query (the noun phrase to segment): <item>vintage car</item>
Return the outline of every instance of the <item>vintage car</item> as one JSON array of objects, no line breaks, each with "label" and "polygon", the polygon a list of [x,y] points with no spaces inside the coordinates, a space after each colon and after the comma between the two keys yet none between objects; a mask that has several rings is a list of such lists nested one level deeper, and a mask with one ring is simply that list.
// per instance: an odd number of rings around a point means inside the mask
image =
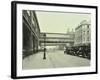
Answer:
[{"label": "vintage car", "polygon": [[64,54],[68,54],[81,57],[89,59],[91,58],[90,55],[91,57],[90,52],[90,46],[84,45],[80,46],[65,47],[67,48],[64,50]]}]

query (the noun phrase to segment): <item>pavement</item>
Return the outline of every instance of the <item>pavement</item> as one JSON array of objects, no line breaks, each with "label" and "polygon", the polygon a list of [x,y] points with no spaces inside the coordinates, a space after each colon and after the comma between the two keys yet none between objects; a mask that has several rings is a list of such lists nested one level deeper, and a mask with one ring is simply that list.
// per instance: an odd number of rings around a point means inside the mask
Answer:
[{"label": "pavement", "polygon": [[90,66],[90,60],[83,58],[79,57],[66,54],[63,53],[65,52],[58,50],[56,51],[47,51],[46,54],[46,59],[43,59],[43,54],[45,53],[41,52],[40,52],[36,54],[31,55],[27,57],[22,60],[22,69],[34,69],[49,68],[55,68],[70,67],[79,67],[83,66],[81,67],[86,66]]}]

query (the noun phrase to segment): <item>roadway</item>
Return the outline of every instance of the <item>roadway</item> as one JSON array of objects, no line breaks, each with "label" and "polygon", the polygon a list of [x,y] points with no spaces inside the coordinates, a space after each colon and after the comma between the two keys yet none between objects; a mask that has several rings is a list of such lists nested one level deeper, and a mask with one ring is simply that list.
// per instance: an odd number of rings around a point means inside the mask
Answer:
[{"label": "roadway", "polygon": [[58,51],[56,50],[54,51],[47,51],[46,54],[46,58],[47,59],[43,60],[43,52],[40,52],[36,54],[29,56],[23,59],[22,64],[23,69],[34,69],[49,68],[54,68],[69,67],[79,67],[83,66],[81,67],[86,66],[90,66],[90,60],[83,58],[75,56],[64,54],[64,52],[59,50]]}]

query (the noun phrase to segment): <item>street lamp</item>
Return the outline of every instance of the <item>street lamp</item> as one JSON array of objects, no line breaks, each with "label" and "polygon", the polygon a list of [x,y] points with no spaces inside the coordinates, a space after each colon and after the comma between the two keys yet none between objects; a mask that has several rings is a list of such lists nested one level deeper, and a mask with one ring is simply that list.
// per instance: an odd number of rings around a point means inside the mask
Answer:
[{"label": "street lamp", "polygon": [[46,59],[46,34],[45,33],[43,34],[44,38],[44,52],[43,59]]}]

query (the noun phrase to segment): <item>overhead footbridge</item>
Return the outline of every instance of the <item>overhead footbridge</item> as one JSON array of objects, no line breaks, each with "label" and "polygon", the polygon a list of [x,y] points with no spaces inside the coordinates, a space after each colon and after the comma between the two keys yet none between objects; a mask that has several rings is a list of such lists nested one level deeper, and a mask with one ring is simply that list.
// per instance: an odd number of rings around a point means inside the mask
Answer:
[{"label": "overhead footbridge", "polygon": [[69,34],[65,33],[67,34],[63,33],[42,33],[41,32],[39,41],[42,46],[43,46],[45,42],[45,46],[52,46],[61,45],[65,45],[69,43],[69,44],[73,44],[74,42],[74,34],[69,33],[71,34]]}]

